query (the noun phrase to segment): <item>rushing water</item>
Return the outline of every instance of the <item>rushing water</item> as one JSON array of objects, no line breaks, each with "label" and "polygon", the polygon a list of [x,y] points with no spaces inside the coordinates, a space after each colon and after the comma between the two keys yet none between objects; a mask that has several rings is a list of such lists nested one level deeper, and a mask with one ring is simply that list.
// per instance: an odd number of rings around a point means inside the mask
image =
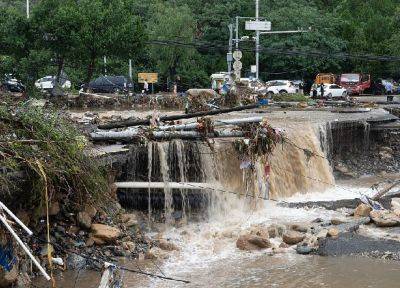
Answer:
[{"label": "rushing water", "polygon": [[[137,265],[149,272],[189,280],[190,284],[166,281],[128,273],[123,274],[125,287],[150,287],[154,288],[175,287],[312,287],[399,287],[400,275],[400,265],[395,262],[352,257],[326,258],[315,256],[298,256],[292,247],[275,255],[271,249],[252,253],[240,251],[236,248],[236,241],[239,236],[255,226],[268,226],[272,224],[284,224],[308,222],[316,218],[330,219],[344,216],[339,212],[320,209],[296,209],[279,207],[277,202],[269,199],[290,201],[333,200],[341,198],[352,198],[372,192],[368,187],[357,187],[354,183],[335,183],[327,157],[334,149],[333,139],[338,136],[331,133],[328,125],[319,130],[303,123],[300,127],[286,130],[290,143],[278,144],[274,153],[269,160],[271,171],[270,175],[265,175],[265,164],[258,163],[250,176],[246,170],[239,168],[242,161],[233,148],[232,143],[225,141],[216,141],[211,149],[209,145],[176,141],[161,143],[150,143],[142,152],[134,149],[131,169],[124,180],[160,181],[165,183],[162,201],[165,214],[166,226],[156,233],[180,246],[180,251],[169,253],[168,257],[159,263],[162,272],[152,262],[124,263],[123,265],[137,269]],[[203,191],[207,198],[207,207],[203,207],[206,217],[199,221],[190,219],[190,194],[187,190],[178,191],[181,206],[174,203],[174,192],[168,186],[168,181],[177,182],[204,182],[214,185],[214,189]],[[100,279],[99,273],[91,272],[82,272],[79,276],[77,286],[73,285],[71,273],[67,273],[58,280],[58,287],[79,287],[86,288],[97,287]],[[187,224],[175,226],[173,222],[173,216],[177,209],[183,210],[183,218],[188,218]],[[143,205],[150,215],[155,210],[150,200]],[[155,191],[146,190],[142,192],[148,197],[154,197]],[[271,239],[272,245],[279,246],[281,239]],[[361,139],[365,143],[369,139]]]}]

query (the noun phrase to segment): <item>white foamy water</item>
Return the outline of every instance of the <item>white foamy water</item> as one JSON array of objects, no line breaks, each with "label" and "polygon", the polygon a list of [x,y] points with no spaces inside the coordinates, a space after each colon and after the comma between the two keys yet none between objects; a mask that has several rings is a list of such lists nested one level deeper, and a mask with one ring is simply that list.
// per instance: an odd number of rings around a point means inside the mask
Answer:
[{"label": "white foamy water", "polygon": [[[210,218],[207,222],[197,223],[192,223],[180,228],[171,227],[163,236],[175,243],[182,249],[178,252],[172,253],[162,266],[163,271],[168,275],[181,278],[204,273],[211,273],[213,268],[219,267],[225,263],[248,261],[256,261],[261,257],[271,257],[267,255],[272,249],[248,253],[236,248],[236,241],[240,234],[257,225],[266,226],[273,224],[287,224],[309,222],[317,218],[321,218],[325,220],[343,216],[340,212],[326,210],[321,208],[305,209],[286,208],[278,206],[278,202],[272,201],[263,201],[264,208],[253,210],[242,205],[243,201],[230,201],[238,205],[231,204],[231,209]],[[339,187],[329,189],[322,193],[311,193],[293,196],[286,200],[293,202],[299,200],[316,201],[323,200],[346,199],[357,197],[362,193],[371,192],[368,188]],[[301,261],[302,258],[295,254],[293,249],[289,249],[288,253],[273,257],[282,257],[289,261]],[[168,283],[161,281],[154,281],[150,287],[174,287],[174,283]],[[194,283],[189,287],[202,287],[201,283],[196,282],[196,279],[191,279]],[[281,238],[271,239],[272,243],[278,246],[281,242]],[[227,266],[228,270],[234,268]]]}]

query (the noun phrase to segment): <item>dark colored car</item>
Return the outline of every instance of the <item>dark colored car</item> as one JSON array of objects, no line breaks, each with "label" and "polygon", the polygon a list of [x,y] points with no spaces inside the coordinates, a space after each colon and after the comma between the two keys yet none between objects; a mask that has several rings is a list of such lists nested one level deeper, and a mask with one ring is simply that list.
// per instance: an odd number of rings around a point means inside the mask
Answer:
[{"label": "dark colored car", "polygon": [[24,85],[12,75],[10,74],[6,74],[8,75],[5,75],[4,81],[3,81],[1,86],[5,89],[10,92],[25,92],[26,89]]},{"label": "dark colored car", "polygon": [[125,93],[130,91],[133,90],[133,84],[127,77],[123,76],[101,76],[96,79],[90,82],[87,88],[95,93],[112,93],[125,92]]}]

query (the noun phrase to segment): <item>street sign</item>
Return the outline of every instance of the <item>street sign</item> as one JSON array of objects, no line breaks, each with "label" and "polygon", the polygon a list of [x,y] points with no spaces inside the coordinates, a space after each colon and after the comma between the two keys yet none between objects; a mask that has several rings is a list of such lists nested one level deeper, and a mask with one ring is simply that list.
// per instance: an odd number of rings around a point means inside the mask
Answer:
[{"label": "street sign", "polygon": [[247,30],[256,31],[270,31],[271,29],[271,22],[269,21],[246,21],[245,25],[245,29]]},{"label": "street sign", "polygon": [[144,83],[145,81],[150,84],[159,82],[158,81],[158,73],[138,73],[138,83]]},{"label": "street sign", "polygon": [[227,53],[227,62],[232,62],[233,60],[233,58],[232,53]]},{"label": "street sign", "polygon": [[241,51],[239,50],[237,50],[233,52],[233,58],[238,61],[240,61],[242,57],[243,56]]},{"label": "street sign", "polygon": [[251,65],[251,73],[256,73],[257,71],[257,66],[255,65]]},{"label": "street sign", "polygon": [[243,69],[242,68],[242,62],[238,61],[235,61],[233,65],[233,67],[235,71]]}]

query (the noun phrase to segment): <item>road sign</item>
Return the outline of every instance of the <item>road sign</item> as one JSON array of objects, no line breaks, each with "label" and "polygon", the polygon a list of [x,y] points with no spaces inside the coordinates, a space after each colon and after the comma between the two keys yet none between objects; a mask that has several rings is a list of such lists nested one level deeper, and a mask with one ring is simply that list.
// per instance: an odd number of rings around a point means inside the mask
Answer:
[{"label": "road sign", "polygon": [[241,70],[242,68],[242,62],[238,61],[235,61],[233,65],[234,70],[236,71],[237,70]]},{"label": "road sign", "polygon": [[271,29],[271,22],[269,21],[246,21],[245,25],[245,29],[247,30],[256,31],[270,31]]},{"label": "road sign", "polygon": [[157,83],[158,81],[158,73],[138,73],[138,83],[144,83],[144,81],[145,81],[150,84],[153,83]]},{"label": "road sign", "polygon": [[243,56],[241,51],[239,50],[237,50],[233,52],[233,58],[238,61],[240,61],[242,57]]},{"label": "road sign", "polygon": [[256,73],[257,71],[257,66],[255,65],[251,65],[251,73]]}]

